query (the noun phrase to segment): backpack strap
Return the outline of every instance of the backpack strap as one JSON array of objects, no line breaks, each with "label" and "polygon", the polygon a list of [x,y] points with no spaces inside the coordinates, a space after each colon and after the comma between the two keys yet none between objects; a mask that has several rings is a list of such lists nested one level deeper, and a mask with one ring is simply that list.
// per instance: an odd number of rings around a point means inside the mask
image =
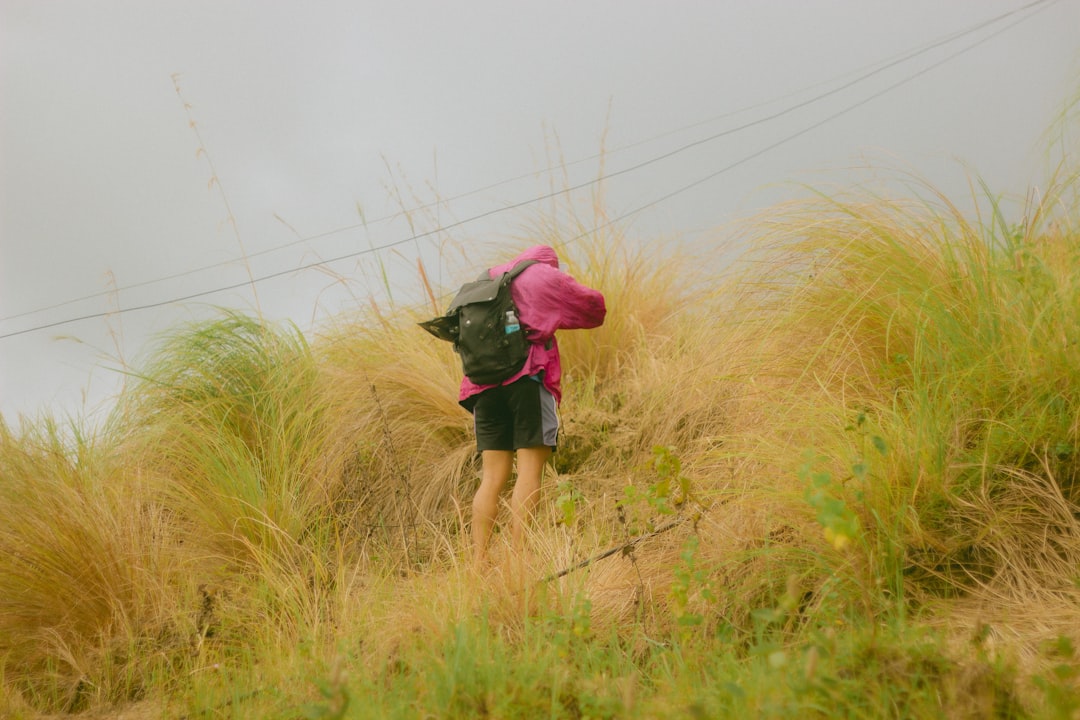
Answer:
[{"label": "backpack strap", "polygon": [[[532,264],[536,264],[540,260],[522,260],[509,270],[503,273],[505,275],[510,275],[510,281],[519,275]],[[491,277],[491,269],[489,268],[478,276],[475,282],[495,280],[495,277]]]},{"label": "backpack strap", "polygon": [[532,259],[526,260],[519,263],[508,272],[511,281],[515,278],[528,267],[539,262],[538,260]]},{"label": "backpack strap", "polygon": [[[536,264],[540,260],[523,260],[519,262],[505,274],[510,275],[510,280],[512,280],[519,275],[532,264]],[[491,277],[491,269],[489,268],[481,273],[479,278],[478,276],[476,280],[495,280],[495,277]]]},{"label": "backpack strap", "polygon": [[[521,261],[510,270],[502,274],[507,276],[506,282],[510,282],[528,267],[539,262],[538,260],[532,259]],[[488,281],[496,279],[491,277],[490,268],[483,271],[477,279],[477,282],[482,281]]]},{"label": "backpack strap", "polygon": [[[537,260],[531,259],[529,260],[525,260],[512,267],[509,271],[504,272],[503,276],[506,283],[509,283],[528,267],[538,262]],[[490,268],[489,270],[485,270],[480,279],[489,279],[493,280],[498,278],[490,278]]]}]

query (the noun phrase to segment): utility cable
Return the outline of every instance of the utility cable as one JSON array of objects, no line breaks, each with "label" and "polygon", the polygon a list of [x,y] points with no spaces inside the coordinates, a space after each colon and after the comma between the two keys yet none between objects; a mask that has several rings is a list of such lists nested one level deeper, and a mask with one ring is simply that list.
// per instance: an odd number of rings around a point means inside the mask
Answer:
[{"label": "utility cable", "polygon": [[[666,153],[586,182],[540,196],[503,206],[394,241],[314,262],[259,276],[249,280],[165,300],[74,317],[2,334],[0,340],[67,324],[181,303],[220,292],[238,289],[249,285],[391,248],[507,211],[523,207],[581,189],[642,168],[708,142],[783,116],[834,94],[900,63],[1032,8],[1043,7],[931,65],[823,119],[726,166],[559,244],[564,246],[666,201],[760,156],[874,100],[944,64],[1016,26],[1062,0],[1035,0],[1030,3],[931,44],[869,72],[863,74],[839,87],[767,116],[684,145]],[[309,240],[363,226],[359,223],[303,238]]]},{"label": "utility cable", "polygon": [[696,522],[701,513],[700,512],[693,516],[681,516],[647,533],[633,537],[622,543],[611,547],[604,551],[551,574],[541,579],[540,583],[547,583],[589,566],[594,563],[620,553],[624,555],[629,554],[638,544],[671,530],[692,518]]},{"label": "utility cable", "polygon": [[[495,209],[443,228],[445,229],[503,212],[551,199],[561,194],[576,191],[643,168],[699,146],[787,115],[851,87],[875,75],[932,50],[973,33],[1013,15],[1047,2],[1055,3],[1060,0],[1035,0],[1028,4],[908,51],[884,63],[865,66],[873,69],[859,74],[853,79],[828,91],[768,115],[681,146],[660,155],[611,173],[537,197]],[[528,177],[534,173],[526,173],[445,199],[436,201],[371,220],[342,226],[315,234],[301,237],[294,241],[248,254],[244,257],[211,264],[190,270],[76,298],[52,305],[0,318],[0,322],[10,320],[103,296],[198,273],[232,264],[308,242],[407,215],[414,212],[459,199]],[[694,127],[738,114],[763,105],[772,104],[773,100],[684,127]],[[631,148],[680,131],[676,130],[625,146],[621,149]],[[414,241],[422,235],[403,239],[394,245]],[[600,157],[594,155],[569,164],[575,164]],[[359,251],[356,255],[377,251],[384,247]],[[549,167],[540,173],[548,173],[557,168]],[[340,257],[315,264],[335,262]],[[248,284],[259,281],[253,278]],[[230,286],[222,291],[236,288]]]},{"label": "utility cable", "polygon": [[[878,73],[1035,6],[1051,0],[1037,0],[1029,4],[904,52],[891,58],[868,65],[848,75],[856,78],[832,90],[752,122],[694,142],[615,173],[594,178],[587,182],[527,201],[533,203],[549,199],[560,193],[570,192],[643,167],[697,146],[782,116],[850,87]],[[95,293],[3,317],[0,321],[6,321],[125,291],[184,277],[233,264],[333,235],[390,220],[439,205],[448,203],[535,175],[551,173],[561,166],[550,166],[544,170],[522,174],[452,196],[370,220],[338,227],[248,254],[243,257],[210,264],[188,270]],[[810,89],[836,82],[832,80],[813,85],[798,91],[703,120],[638,141],[621,146],[607,153],[599,153],[568,163],[560,167],[568,167],[653,142],[659,139],[778,102],[789,97],[797,96]],[[501,208],[501,212],[521,206],[516,204]],[[278,219],[292,229],[285,221]]]},{"label": "utility cable", "polygon": [[[692,189],[814,130],[916,79],[1005,32],[1030,18],[1030,14],[995,32],[899,81],[808,126],[717,170],[612,219],[561,243],[558,247],[564,247],[595,232],[620,222]],[[1050,0],[1051,4],[1061,0]],[[1041,12],[1045,7],[1035,12]],[[1041,4],[1036,2],[1031,5]]]}]

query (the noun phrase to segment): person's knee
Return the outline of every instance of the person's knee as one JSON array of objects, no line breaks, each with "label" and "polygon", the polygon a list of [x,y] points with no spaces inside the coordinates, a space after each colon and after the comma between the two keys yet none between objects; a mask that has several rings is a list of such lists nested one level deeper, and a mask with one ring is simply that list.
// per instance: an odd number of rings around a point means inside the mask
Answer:
[{"label": "person's knee", "polygon": [[493,492],[491,488],[484,484],[482,484],[477,490],[473,498],[472,505],[474,515],[482,514],[487,515],[493,514],[498,500],[498,490]]},{"label": "person's knee", "polygon": [[538,479],[542,476],[546,462],[551,457],[551,449],[544,446],[532,448],[525,448],[519,451],[518,456],[518,465],[519,477],[523,475],[527,476],[531,479],[534,478]]}]

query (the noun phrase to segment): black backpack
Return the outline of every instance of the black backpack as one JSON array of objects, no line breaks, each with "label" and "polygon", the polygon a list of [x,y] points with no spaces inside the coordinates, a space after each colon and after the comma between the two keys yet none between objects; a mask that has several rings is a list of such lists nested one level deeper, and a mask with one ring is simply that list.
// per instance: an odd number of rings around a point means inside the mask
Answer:
[{"label": "black backpack", "polygon": [[511,377],[523,367],[529,352],[529,344],[510,291],[511,281],[537,260],[525,260],[495,278],[490,278],[486,270],[479,279],[462,286],[452,301],[445,315],[418,324],[436,337],[452,342],[461,359],[464,373],[472,382],[481,385],[495,385]]}]

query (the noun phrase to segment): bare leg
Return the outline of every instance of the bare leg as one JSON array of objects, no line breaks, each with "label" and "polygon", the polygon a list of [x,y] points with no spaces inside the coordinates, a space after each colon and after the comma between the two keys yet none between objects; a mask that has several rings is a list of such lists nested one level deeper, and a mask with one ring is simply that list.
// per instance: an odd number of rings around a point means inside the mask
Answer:
[{"label": "bare leg", "polygon": [[472,532],[474,548],[474,564],[479,570],[486,561],[488,545],[498,510],[499,494],[512,474],[514,455],[513,451],[485,450],[482,454],[482,475],[481,484],[473,498]]},{"label": "bare leg", "polygon": [[524,550],[524,533],[540,500],[541,484],[544,467],[552,452],[551,447],[539,446],[540,447],[522,448],[517,451],[517,476],[511,501],[512,521],[512,535],[515,548],[519,553]]}]

